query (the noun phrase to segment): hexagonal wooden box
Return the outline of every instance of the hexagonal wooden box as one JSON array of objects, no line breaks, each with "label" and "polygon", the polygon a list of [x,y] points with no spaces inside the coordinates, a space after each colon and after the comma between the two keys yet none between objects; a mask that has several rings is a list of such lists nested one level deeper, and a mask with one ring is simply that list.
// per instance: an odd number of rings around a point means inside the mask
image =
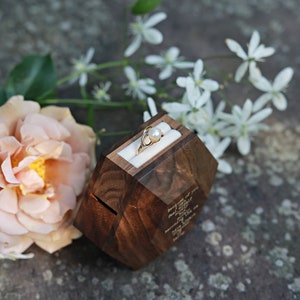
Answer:
[{"label": "hexagonal wooden box", "polygon": [[[165,252],[179,239],[192,229],[209,194],[217,168],[217,162],[197,136],[197,135],[166,115],[158,115],[142,125],[142,127],[128,139],[109,153],[101,156],[90,180],[85,199],[82,203],[75,221],[75,225],[104,252],[133,269],[141,268],[157,257]],[[163,121],[181,133],[181,137],[146,163],[137,169],[118,154],[125,147],[133,141],[141,137],[145,127],[150,125],[154,126]]]}]

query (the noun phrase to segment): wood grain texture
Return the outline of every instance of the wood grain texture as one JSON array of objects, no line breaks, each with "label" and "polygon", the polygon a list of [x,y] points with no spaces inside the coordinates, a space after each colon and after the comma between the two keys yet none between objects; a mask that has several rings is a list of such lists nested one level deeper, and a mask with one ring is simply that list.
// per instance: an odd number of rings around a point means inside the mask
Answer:
[{"label": "wood grain texture", "polygon": [[152,126],[163,121],[168,123],[173,128],[178,130],[182,133],[182,137],[140,168],[135,168],[117,154],[123,148],[136,139],[141,136],[144,127],[148,126],[149,122],[144,124],[142,128],[124,143],[116,148],[108,154],[101,157],[91,178],[85,199],[82,204],[75,222],[76,226],[103,251],[133,269],[141,268],[160,255],[168,250],[175,242],[192,229],[207,198],[216,172],[217,162],[195,134],[167,116],[163,115],[149,121]]}]

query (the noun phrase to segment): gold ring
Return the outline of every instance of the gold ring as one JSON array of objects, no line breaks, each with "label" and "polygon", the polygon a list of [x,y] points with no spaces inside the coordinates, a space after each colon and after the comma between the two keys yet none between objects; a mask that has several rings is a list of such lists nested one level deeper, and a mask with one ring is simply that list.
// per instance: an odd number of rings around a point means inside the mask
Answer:
[{"label": "gold ring", "polygon": [[137,154],[139,154],[143,151],[148,147],[156,143],[161,139],[163,135],[162,131],[159,128],[155,127],[149,126],[147,127],[146,127],[141,138],[141,143],[137,151]]}]

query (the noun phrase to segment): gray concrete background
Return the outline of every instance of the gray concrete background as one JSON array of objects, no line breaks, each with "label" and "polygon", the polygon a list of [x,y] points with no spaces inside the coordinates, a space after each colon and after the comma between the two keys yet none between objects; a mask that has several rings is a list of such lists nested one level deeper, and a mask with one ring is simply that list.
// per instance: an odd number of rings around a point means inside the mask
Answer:
[{"label": "gray concrete background", "polygon": [[[28,261],[0,261],[0,299],[190,299],[300,299],[300,212],[299,191],[300,170],[299,75],[300,56],[299,51],[300,8],[298,0],[226,0],[220,1],[200,0],[165,1],[160,9],[168,14],[168,19],[159,26],[165,37],[164,43],[157,48],[151,48],[152,53],[176,44],[184,56],[191,59],[228,53],[224,41],[228,36],[246,44],[253,30],[257,29],[261,34],[263,42],[276,48],[277,52],[271,61],[263,66],[265,73],[272,79],[284,66],[292,66],[296,73],[288,91],[289,105],[287,111],[280,113],[276,111],[269,120],[270,131],[261,133],[255,140],[252,153],[244,159],[233,149],[227,157],[234,169],[233,174],[228,176],[218,175],[211,195],[193,231],[180,241],[170,251],[141,270],[133,272],[122,266],[101,252],[84,237],[51,256],[35,247],[29,249],[35,253],[35,258]],[[96,47],[95,62],[99,63],[107,60],[120,58],[123,50],[123,27],[121,21],[126,2],[121,0],[111,1],[68,1],[34,0],[16,1],[0,0],[0,7],[0,67],[0,81],[3,85],[9,70],[25,55],[52,52],[61,77],[70,72],[70,60],[79,56],[91,46]],[[121,112],[98,112],[98,127],[105,126],[112,130],[133,129],[141,122],[141,118],[124,111]],[[228,90],[228,96],[235,101],[243,100],[249,91],[247,87]],[[222,66],[226,70],[235,70],[239,60],[212,61],[212,66]],[[79,95],[76,87],[59,91],[64,96]],[[103,139],[103,150],[114,141]],[[74,110],[75,116],[82,119],[82,111]],[[107,122],[113,117],[114,122]]]}]

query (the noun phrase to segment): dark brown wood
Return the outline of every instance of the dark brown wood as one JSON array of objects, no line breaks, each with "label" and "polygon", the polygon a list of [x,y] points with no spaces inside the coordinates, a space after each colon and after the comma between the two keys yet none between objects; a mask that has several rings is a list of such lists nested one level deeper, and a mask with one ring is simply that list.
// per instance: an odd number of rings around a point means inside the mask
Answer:
[{"label": "dark brown wood", "polygon": [[152,127],[163,121],[168,123],[171,127],[180,131],[182,135],[179,139],[141,167],[137,169],[117,154],[119,151],[141,136],[143,128],[150,124],[146,122],[140,131],[107,155],[101,157],[91,178],[87,192],[86,198],[82,203],[75,222],[76,226],[103,251],[133,269],[141,268],[160,255],[168,250],[175,242],[192,229],[209,194],[215,176],[217,165],[216,161],[196,135],[166,115],[162,115],[150,121]]}]

